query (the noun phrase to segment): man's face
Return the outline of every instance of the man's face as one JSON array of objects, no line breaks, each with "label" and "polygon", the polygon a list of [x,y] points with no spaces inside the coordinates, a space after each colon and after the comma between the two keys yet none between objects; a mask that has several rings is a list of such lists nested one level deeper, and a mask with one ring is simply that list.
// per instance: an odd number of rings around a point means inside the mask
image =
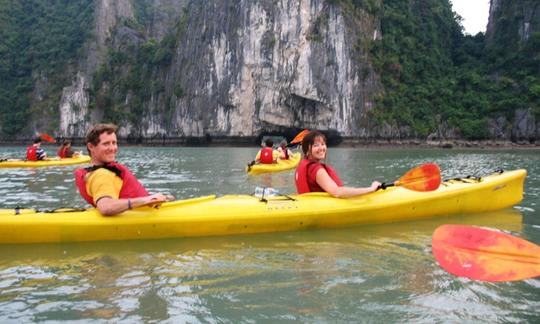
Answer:
[{"label": "man's face", "polygon": [[114,160],[118,149],[117,142],[117,138],[115,133],[109,134],[105,132],[100,135],[98,145],[93,145],[92,143],[88,143],[88,148],[91,154],[92,162],[94,164],[103,164],[115,161]]}]

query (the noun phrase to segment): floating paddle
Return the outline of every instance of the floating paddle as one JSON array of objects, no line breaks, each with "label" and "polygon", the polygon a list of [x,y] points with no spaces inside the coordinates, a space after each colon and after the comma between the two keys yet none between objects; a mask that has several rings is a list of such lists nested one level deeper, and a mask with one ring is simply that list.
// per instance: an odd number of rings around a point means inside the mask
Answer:
[{"label": "floating paddle", "polygon": [[52,143],[56,143],[56,140],[51,136],[47,134],[43,133],[39,134],[39,136],[42,140]]},{"label": "floating paddle", "polygon": [[406,188],[410,190],[424,192],[433,191],[437,189],[440,185],[441,181],[440,170],[437,164],[433,163],[426,163],[410,170],[406,173],[398,180],[392,183],[382,183],[379,188],[384,190],[388,187],[395,186],[401,186]]},{"label": "floating paddle", "polygon": [[482,281],[497,282],[521,280],[540,276],[540,246],[520,238],[491,229],[461,225],[442,225],[435,230],[432,239],[432,251],[435,258],[443,269],[454,275]]}]

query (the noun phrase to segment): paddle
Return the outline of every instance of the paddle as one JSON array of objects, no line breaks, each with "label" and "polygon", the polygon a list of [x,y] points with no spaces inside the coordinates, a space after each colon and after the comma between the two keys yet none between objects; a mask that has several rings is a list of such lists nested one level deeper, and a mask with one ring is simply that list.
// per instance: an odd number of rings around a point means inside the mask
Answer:
[{"label": "paddle", "polygon": [[385,189],[392,186],[401,186],[406,188],[410,190],[423,192],[434,191],[440,186],[441,180],[440,174],[440,170],[437,164],[433,163],[426,163],[410,170],[406,173],[398,180],[392,183],[382,183],[379,187],[379,189]]},{"label": "paddle", "polygon": [[447,225],[437,227],[432,238],[432,251],[435,258],[443,269],[454,275],[482,281],[497,282],[521,280],[540,276],[540,246],[520,238],[491,229],[461,225]]},{"label": "paddle", "polygon": [[293,146],[301,143],[304,137],[310,132],[308,129],[304,129],[293,138],[288,145],[289,146]]},{"label": "paddle", "polygon": [[56,143],[56,140],[51,136],[47,134],[43,133],[39,134],[39,136],[42,140],[52,143]]}]

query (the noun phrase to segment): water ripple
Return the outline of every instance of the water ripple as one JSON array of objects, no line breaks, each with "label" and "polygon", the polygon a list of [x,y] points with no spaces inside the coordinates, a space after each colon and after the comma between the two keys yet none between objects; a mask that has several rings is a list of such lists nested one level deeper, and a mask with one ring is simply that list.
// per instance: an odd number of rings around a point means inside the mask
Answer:
[{"label": "water ripple", "polygon": [[[540,281],[536,279],[504,284],[481,283],[452,276],[441,269],[431,255],[431,235],[436,227],[446,223],[458,223],[495,227],[540,243],[540,224],[537,205],[540,194],[540,154],[529,151],[451,150],[388,150],[332,148],[329,161],[350,185],[368,184],[372,179],[395,180],[412,167],[427,162],[438,162],[445,177],[485,174],[498,169],[526,168],[529,172],[524,200],[516,209],[481,215],[459,215],[440,219],[322,231],[313,231],[244,236],[131,242],[99,242],[87,244],[16,246],[0,246],[0,322],[39,322],[74,321],[105,323],[127,322],[207,322],[211,323],[266,322],[430,322],[537,322],[540,303]],[[256,154],[256,148],[161,148],[128,147],[121,150],[119,159],[133,170],[151,192],[169,192],[181,199],[211,194],[252,193],[255,186],[273,186],[285,192],[294,192],[293,171],[268,176],[248,177],[242,168]],[[2,207],[9,208],[22,205],[38,208],[77,207],[86,205],[74,190],[72,168],[16,169],[0,169],[0,192]],[[15,149],[0,148],[0,154],[13,153]]]}]

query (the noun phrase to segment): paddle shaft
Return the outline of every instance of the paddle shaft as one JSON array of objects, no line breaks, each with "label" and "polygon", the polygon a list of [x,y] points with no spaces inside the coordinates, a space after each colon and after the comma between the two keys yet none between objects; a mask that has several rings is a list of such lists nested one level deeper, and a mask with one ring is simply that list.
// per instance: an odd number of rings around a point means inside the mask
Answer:
[{"label": "paddle shaft", "polygon": [[378,190],[382,189],[384,190],[389,187],[392,187],[396,185],[395,183],[388,183],[384,182],[376,189]]}]

